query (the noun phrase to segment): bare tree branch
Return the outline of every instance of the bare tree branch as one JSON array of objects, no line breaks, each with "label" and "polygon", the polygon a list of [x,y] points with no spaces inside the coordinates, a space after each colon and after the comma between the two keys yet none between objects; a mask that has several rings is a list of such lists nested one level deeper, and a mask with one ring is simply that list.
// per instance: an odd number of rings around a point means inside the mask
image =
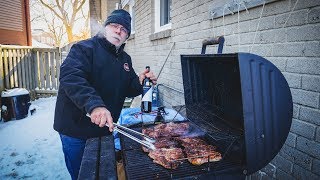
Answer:
[{"label": "bare tree branch", "polygon": [[45,3],[43,0],[40,0],[41,4],[45,6],[46,7],[56,15],[59,19],[63,20],[63,17],[60,16],[54,9],[54,8]]},{"label": "bare tree branch", "polygon": [[41,4],[51,11],[54,15],[60,19],[64,26],[68,37],[68,41],[71,42],[73,41],[73,28],[74,24],[81,18],[77,18],[77,14],[78,15],[80,10],[82,10],[84,3],[85,5],[86,0],[60,0],[50,1],[51,3],[47,1],[43,0],[39,0]]},{"label": "bare tree branch", "polygon": [[[53,39],[55,43],[55,46],[60,46],[62,41],[62,38],[65,33],[64,29],[62,25],[59,25],[57,24],[55,16],[51,16],[53,17],[50,22],[48,19],[44,18],[45,21],[47,25],[49,30],[49,34]],[[51,13],[53,13],[52,11]]]},{"label": "bare tree branch", "polygon": [[87,0],[83,0],[80,4],[78,8],[77,7],[76,12],[78,12],[82,7],[86,1]]}]

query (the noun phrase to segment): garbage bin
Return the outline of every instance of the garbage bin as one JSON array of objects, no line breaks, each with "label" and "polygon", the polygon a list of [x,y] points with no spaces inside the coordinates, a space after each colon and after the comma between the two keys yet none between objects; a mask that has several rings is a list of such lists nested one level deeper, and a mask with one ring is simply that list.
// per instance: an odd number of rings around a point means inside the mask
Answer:
[{"label": "garbage bin", "polygon": [[22,119],[26,117],[27,117],[30,104],[30,96],[28,90],[27,90],[23,88],[13,88],[15,89],[6,90],[1,93],[1,103],[2,101],[1,110],[1,114],[2,118],[6,123],[6,121]]}]

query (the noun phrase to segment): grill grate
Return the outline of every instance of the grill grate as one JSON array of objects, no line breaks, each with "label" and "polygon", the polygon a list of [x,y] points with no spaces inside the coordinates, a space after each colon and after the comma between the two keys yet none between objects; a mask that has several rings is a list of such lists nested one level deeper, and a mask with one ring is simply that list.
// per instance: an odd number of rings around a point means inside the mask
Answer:
[{"label": "grill grate", "polygon": [[[181,164],[179,165],[177,169],[170,170],[165,168],[158,164],[154,163],[147,153],[143,152],[140,144],[122,135],[120,135],[123,159],[126,173],[128,179],[176,179],[190,177],[195,177],[201,175],[210,173],[214,175],[219,174],[226,172],[230,173],[233,172],[239,172],[239,166],[237,166],[237,163],[229,161],[225,158],[221,161],[216,162],[206,163],[200,166],[193,165],[186,160],[180,160]],[[136,130],[141,132],[141,128],[131,128]],[[219,150],[223,155],[224,150]]]},{"label": "grill grate", "polygon": [[127,177],[129,179],[156,179],[154,178],[161,179],[169,179],[167,178],[171,176],[170,175],[165,169],[160,167],[153,163],[151,158],[150,158],[141,150],[135,149],[137,150],[132,150],[124,151],[123,153],[124,161]]},{"label": "grill grate", "polygon": [[[193,106],[186,107],[185,105],[179,106],[175,106],[174,109],[177,110],[177,115],[178,113],[190,120],[190,122],[196,122],[198,123],[193,123],[193,125],[198,127],[198,129],[200,129],[205,130],[208,135],[210,135],[210,137],[216,141],[222,140],[226,140],[237,139],[242,136],[243,136],[243,131],[238,129],[231,129],[229,125],[227,128],[226,124],[220,123],[218,123],[222,121],[225,122],[223,118],[216,114],[220,114],[218,113],[214,113],[207,109],[213,109],[212,105],[205,103],[199,103],[195,104],[191,105]],[[188,112],[188,117],[187,115]]]}]

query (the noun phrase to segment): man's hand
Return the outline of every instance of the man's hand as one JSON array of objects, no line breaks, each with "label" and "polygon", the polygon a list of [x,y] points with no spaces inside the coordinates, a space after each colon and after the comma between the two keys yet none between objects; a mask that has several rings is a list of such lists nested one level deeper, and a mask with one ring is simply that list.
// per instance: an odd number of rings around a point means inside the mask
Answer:
[{"label": "man's hand", "polygon": [[91,119],[91,122],[97,124],[95,125],[99,125],[99,127],[104,127],[107,123],[109,127],[109,131],[112,132],[114,130],[113,119],[111,115],[110,111],[109,111],[104,107],[96,107],[98,108],[94,108],[90,115]]},{"label": "man's hand", "polygon": [[157,77],[152,73],[154,72],[147,70],[149,69],[145,69],[144,71],[140,73],[139,78],[140,83],[142,86],[143,81],[146,77],[150,78],[150,79],[154,85],[157,83]]}]

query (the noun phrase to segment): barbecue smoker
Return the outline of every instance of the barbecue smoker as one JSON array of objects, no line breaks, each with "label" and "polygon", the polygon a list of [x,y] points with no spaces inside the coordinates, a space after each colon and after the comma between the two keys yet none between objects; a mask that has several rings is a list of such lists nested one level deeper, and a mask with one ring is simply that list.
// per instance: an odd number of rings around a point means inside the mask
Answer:
[{"label": "barbecue smoker", "polygon": [[[181,61],[185,101],[185,105],[176,107],[176,110],[186,118],[192,126],[203,133],[203,137],[207,142],[216,146],[222,155],[222,160],[197,166],[190,164],[186,159],[177,169],[167,169],[153,162],[141,149],[141,145],[124,136],[121,136],[122,155],[127,179],[244,179],[246,175],[252,174],[267,165],[280,150],[288,135],[292,120],[293,107],[291,93],[283,74],[271,63],[262,57],[248,53],[222,54],[224,38],[220,38],[203,42],[202,54],[186,55],[181,55]],[[219,44],[218,54],[205,54],[206,45]],[[141,130],[141,126],[131,127],[137,130]]]}]

